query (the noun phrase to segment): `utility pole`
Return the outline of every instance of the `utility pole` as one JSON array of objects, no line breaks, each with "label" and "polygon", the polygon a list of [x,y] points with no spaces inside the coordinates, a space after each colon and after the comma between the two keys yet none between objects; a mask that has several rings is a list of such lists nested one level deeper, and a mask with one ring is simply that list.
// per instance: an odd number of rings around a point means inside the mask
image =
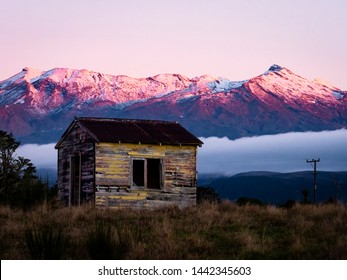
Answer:
[{"label": "utility pole", "polygon": [[314,163],[314,174],[313,172],[314,178],[314,205],[316,202],[316,194],[317,188],[316,179],[317,173],[316,166],[317,162],[321,162],[320,161],[319,157],[318,159],[306,160],[307,163]]}]

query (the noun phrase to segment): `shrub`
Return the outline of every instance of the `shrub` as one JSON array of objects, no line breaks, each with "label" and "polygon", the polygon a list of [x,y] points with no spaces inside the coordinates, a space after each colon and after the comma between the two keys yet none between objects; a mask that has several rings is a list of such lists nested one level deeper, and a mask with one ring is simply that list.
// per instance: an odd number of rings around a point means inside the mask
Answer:
[{"label": "shrub", "polygon": [[249,205],[256,205],[263,206],[264,204],[261,200],[253,198],[241,197],[235,202],[240,206]]},{"label": "shrub", "polygon": [[61,230],[53,228],[54,227],[50,225],[46,224],[38,228],[34,226],[25,230],[25,237],[26,243],[32,259],[41,260],[56,260],[61,259],[63,255],[66,248],[67,243],[67,239],[63,235]]},{"label": "shrub", "polygon": [[220,198],[219,195],[214,188],[210,187],[198,187],[197,190],[197,203],[200,204],[204,202],[214,203],[218,203],[220,202]]},{"label": "shrub", "polygon": [[127,228],[113,227],[108,223],[102,220],[97,219],[95,223],[95,228],[91,230],[87,236],[86,245],[87,250],[90,258],[95,260],[99,260],[124,259],[126,256],[130,247],[131,241],[131,236],[130,232]]}]

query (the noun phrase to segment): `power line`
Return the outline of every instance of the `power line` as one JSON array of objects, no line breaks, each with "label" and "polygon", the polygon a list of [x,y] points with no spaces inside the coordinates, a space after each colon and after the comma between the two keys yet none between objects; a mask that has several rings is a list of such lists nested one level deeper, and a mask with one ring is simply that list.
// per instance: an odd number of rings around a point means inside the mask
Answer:
[{"label": "power line", "polygon": [[317,186],[316,181],[317,171],[316,166],[317,162],[321,162],[320,161],[319,157],[318,159],[306,160],[307,163],[311,163],[312,166],[312,162],[314,164],[313,169],[314,167],[314,174],[313,172],[314,178],[314,205],[316,202],[316,196]]}]

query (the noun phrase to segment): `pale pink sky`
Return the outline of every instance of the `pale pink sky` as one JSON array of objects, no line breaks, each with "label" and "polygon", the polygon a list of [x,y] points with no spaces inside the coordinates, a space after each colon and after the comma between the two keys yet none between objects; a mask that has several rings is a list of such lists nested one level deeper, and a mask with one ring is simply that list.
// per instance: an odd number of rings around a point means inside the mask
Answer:
[{"label": "pale pink sky", "polygon": [[60,67],[91,70],[109,74],[122,74],[134,77],[146,77],[161,73],[178,73],[191,77],[207,74],[217,77],[221,76],[234,80],[247,79],[262,73],[274,63],[284,66],[301,75],[310,79],[321,78],[342,89],[347,90],[347,1],[342,0],[175,0],[57,0],[0,0],[0,81],[20,72],[25,66],[45,70]]}]

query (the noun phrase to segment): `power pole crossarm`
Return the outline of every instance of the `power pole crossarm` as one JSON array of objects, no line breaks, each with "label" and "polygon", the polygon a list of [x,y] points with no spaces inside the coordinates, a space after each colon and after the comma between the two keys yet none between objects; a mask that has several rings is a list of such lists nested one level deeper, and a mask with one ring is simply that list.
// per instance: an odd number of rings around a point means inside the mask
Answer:
[{"label": "power pole crossarm", "polygon": [[316,203],[316,198],[317,186],[316,182],[317,170],[316,168],[317,162],[320,162],[320,158],[317,159],[307,160],[305,161],[308,163],[314,163],[314,174],[313,172],[314,178],[314,203]]}]

